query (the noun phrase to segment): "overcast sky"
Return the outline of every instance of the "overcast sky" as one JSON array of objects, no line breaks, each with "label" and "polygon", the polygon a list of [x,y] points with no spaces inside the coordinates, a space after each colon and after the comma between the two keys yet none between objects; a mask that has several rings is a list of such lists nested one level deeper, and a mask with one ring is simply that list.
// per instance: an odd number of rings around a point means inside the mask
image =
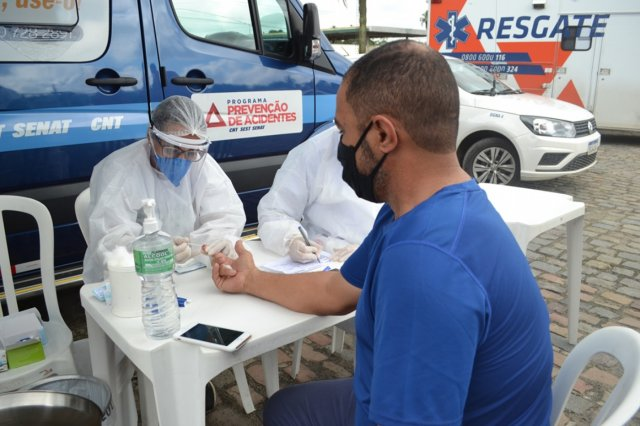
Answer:
[{"label": "overcast sky", "polygon": [[[426,11],[427,5],[426,0],[400,0],[392,1],[370,0],[367,3],[367,26],[383,26],[416,29],[424,28],[420,22],[420,16]],[[359,26],[358,9],[358,0],[347,0],[347,6],[346,8],[341,0],[302,0],[302,3],[312,2],[316,4],[319,12],[321,28],[329,28],[333,26],[341,27],[344,26]]]}]

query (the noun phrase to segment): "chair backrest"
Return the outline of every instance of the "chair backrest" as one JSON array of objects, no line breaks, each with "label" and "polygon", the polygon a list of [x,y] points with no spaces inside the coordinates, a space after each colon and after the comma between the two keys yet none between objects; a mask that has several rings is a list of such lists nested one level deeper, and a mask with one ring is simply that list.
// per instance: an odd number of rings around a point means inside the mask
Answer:
[{"label": "chair backrest", "polygon": [[77,197],[74,205],[76,217],[79,227],[87,245],[89,241],[89,224],[88,209],[90,201],[90,188],[85,188]]},{"label": "chair backrest", "polygon": [[[0,195],[0,271],[2,275],[5,295],[9,314],[13,314],[19,311],[12,273],[6,235],[6,231],[3,216],[4,211],[14,211],[31,215],[36,220],[39,234],[40,268],[42,279],[43,291],[47,312],[50,320],[56,320],[64,323],[59,308],[55,285],[54,264],[53,224],[50,213],[46,207],[39,201],[26,197],[7,195]],[[0,309],[0,317],[4,315]]]},{"label": "chair backrest", "polygon": [[555,425],[558,421],[579,375],[593,356],[599,353],[606,353],[616,358],[622,366],[624,371],[622,376],[601,409],[592,424],[613,426],[624,424],[633,417],[640,407],[640,333],[626,327],[612,326],[600,329],[590,334],[577,344],[571,351],[561,367],[553,384],[553,405],[551,419],[551,424]]}]

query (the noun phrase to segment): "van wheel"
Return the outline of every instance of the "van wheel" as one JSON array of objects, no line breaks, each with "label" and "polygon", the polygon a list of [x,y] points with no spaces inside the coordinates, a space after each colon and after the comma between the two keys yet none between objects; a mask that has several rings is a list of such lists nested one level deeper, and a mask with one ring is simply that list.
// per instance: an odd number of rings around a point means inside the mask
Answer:
[{"label": "van wheel", "polygon": [[510,143],[503,139],[495,137],[480,140],[471,146],[466,153],[463,160],[463,167],[465,171],[479,182],[484,183],[491,183],[509,185],[516,183],[519,179],[520,173],[520,167],[517,153]]}]

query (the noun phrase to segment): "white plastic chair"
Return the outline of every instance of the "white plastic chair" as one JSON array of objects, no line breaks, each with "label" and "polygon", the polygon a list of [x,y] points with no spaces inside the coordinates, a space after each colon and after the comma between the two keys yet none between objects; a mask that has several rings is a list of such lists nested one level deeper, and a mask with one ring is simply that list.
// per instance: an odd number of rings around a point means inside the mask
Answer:
[{"label": "white plastic chair", "polygon": [[606,353],[616,358],[623,367],[624,371],[622,376],[599,412],[592,425],[621,426],[631,419],[640,408],[640,333],[626,327],[616,326],[611,326],[593,332],[577,344],[571,351],[561,367],[553,384],[553,402],[551,418],[551,424],[557,424],[564,409],[573,388],[580,374],[591,358],[597,353]]},{"label": "white plastic chair", "polygon": [[[24,197],[7,195],[0,195],[0,271],[2,275],[5,295],[9,315],[16,314],[19,310],[12,274],[4,222],[2,215],[4,211],[20,212],[33,216],[37,223],[39,235],[40,255],[40,267],[42,279],[43,293],[48,320],[43,322],[47,343],[44,347],[45,359],[35,363],[0,373],[0,392],[4,392],[14,390],[55,374],[60,375],[77,374],[76,368],[71,350],[72,338],[71,331],[64,321],[59,309],[57,295],[55,286],[53,224],[49,211],[43,204],[36,200]],[[0,317],[4,315],[0,308]]]},{"label": "white plastic chair", "polygon": [[90,201],[90,188],[86,188],[78,195],[75,201],[74,206],[77,221],[84,239],[88,244],[89,238],[88,208]]},{"label": "white plastic chair", "polygon": [[[74,206],[77,220],[83,236],[88,245],[89,239],[89,220],[88,209],[90,201],[90,188],[85,188],[77,197]],[[237,383],[239,392],[245,412],[248,414],[256,410],[253,403],[244,368],[244,365],[241,363],[236,365],[232,369]]]}]

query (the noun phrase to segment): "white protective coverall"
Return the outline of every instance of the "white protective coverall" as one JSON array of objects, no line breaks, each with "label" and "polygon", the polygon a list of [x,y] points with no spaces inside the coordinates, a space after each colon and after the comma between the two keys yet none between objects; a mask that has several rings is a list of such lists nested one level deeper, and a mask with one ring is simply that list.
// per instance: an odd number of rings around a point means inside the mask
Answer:
[{"label": "white protective coverall", "polygon": [[293,238],[301,236],[297,226],[302,225],[307,232],[310,239],[321,244],[324,251],[331,253],[348,245],[360,244],[371,229],[375,218],[382,205],[374,203],[358,198],[353,190],[342,180],[342,166],[337,158],[337,149],[340,138],[339,130],[334,126],[313,136],[290,152],[276,175],[271,189],[260,201],[257,209],[259,223],[258,234],[266,248],[280,255],[287,254],[289,241]]},{"label": "white protective coverall", "polygon": [[[149,160],[150,147],[146,138],[110,154],[94,168],[90,181],[89,232],[90,241],[84,260],[84,282],[102,281],[105,267],[105,254],[122,245],[129,248],[132,241],[141,235],[144,216],[141,199],[152,198],[156,200],[156,216],[160,219],[162,231],[172,236],[188,236],[192,242],[198,245],[226,238],[235,241],[241,234],[246,220],[242,204],[230,180],[214,159],[208,154],[200,161],[193,163],[179,185],[175,186],[160,172],[152,167]],[[197,245],[195,251],[200,251]]]}]

